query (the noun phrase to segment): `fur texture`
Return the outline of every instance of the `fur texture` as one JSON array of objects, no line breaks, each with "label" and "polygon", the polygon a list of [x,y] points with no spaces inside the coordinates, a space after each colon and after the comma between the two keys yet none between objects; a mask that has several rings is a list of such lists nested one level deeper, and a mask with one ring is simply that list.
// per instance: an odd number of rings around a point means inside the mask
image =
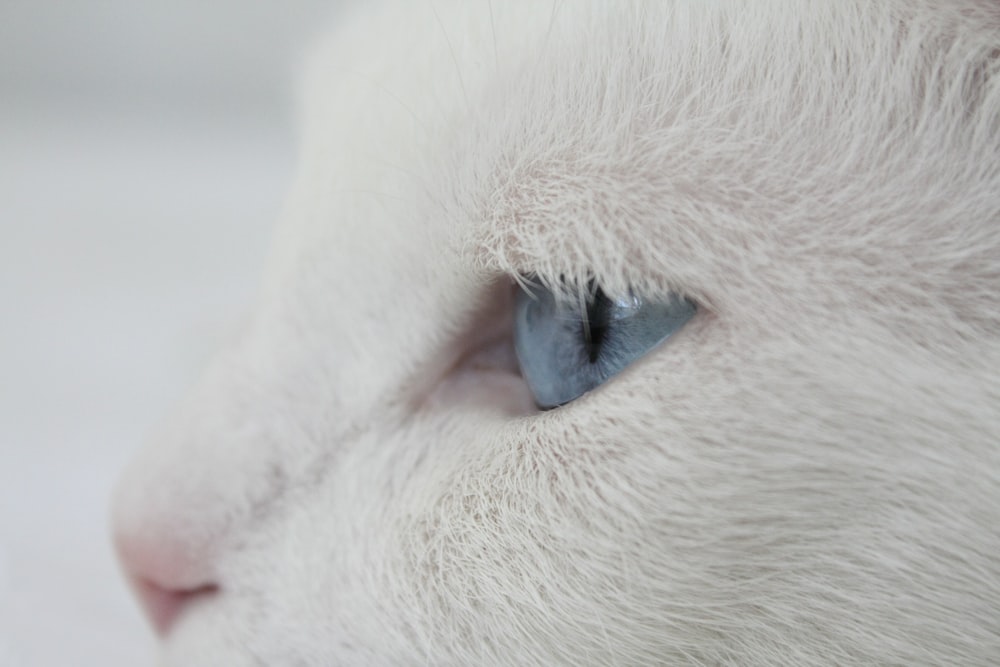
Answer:
[{"label": "fur texture", "polygon": [[[359,9],[310,59],[304,80],[302,158],[255,318],[124,479],[115,508],[117,541],[130,576],[189,596],[163,643],[163,665],[657,665],[996,664],[1000,658],[1000,24],[1000,6],[986,0],[779,0],[500,2],[391,2]],[[596,279],[607,292],[680,293],[699,303],[700,313],[679,335],[597,390],[555,411],[538,414],[510,356],[511,285],[530,272],[558,288]]]}]

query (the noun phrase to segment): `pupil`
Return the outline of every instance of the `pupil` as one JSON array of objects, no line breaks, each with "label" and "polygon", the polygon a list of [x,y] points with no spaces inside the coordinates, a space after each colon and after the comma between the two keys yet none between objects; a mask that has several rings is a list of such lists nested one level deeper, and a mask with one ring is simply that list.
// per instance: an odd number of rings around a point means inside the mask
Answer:
[{"label": "pupil", "polygon": [[583,331],[584,343],[590,363],[596,363],[599,356],[601,347],[607,334],[612,303],[598,286],[593,292],[593,296],[588,302],[585,317],[583,323]]}]

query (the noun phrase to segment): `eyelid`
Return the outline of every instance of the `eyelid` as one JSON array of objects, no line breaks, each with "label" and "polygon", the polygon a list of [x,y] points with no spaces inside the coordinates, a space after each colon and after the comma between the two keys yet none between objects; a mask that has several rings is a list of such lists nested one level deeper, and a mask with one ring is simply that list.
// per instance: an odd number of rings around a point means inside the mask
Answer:
[{"label": "eyelid", "polygon": [[[579,282],[588,286],[586,290],[581,290],[575,286],[578,282],[567,280],[564,275],[553,280],[541,271],[533,270],[512,275],[515,291],[522,291],[528,294],[533,300],[537,300],[536,290],[547,291],[553,296],[559,311],[579,322],[586,318],[586,311],[580,312],[600,288],[613,305],[609,319],[616,322],[628,319],[640,311],[647,302],[654,303],[670,300],[686,301],[696,305],[699,311],[707,307],[704,301],[690,297],[686,291],[674,290],[663,291],[655,290],[651,293],[638,292],[630,287],[626,287],[624,295],[611,295],[604,289],[602,280],[596,272],[585,272]],[[583,293],[587,295],[587,299],[580,299]]]},{"label": "eyelid", "polygon": [[[559,307],[574,311],[578,310],[581,303],[588,303],[601,287],[601,281],[594,275],[583,280],[567,279],[564,275],[553,280],[540,272],[530,271],[511,276],[515,285],[532,298],[536,298],[533,289],[550,292]],[[581,284],[586,286],[585,290],[580,288]]]},{"label": "eyelid", "polygon": [[[592,302],[599,291],[611,302],[612,306],[609,313],[609,320],[616,321],[627,319],[632,316],[642,308],[644,299],[630,289],[624,296],[611,298],[598,286],[584,294],[579,292],[575,295],[564,293],[560,291],[553,292],[557,306],[560,311],[573,314],[573,316],[582,319],[586,319],[586,306]],[[545,282],[537,280],[527,281],[527,285],[546,290]],[[526,289],[529,295],[535,298],[531,291]],[[595,286],[600,284],[592,280]]]}]

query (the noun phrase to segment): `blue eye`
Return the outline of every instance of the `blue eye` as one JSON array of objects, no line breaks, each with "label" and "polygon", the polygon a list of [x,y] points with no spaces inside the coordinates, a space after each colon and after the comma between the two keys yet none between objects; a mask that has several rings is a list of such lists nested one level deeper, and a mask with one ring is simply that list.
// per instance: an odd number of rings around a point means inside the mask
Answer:
[{"label": "blue eye", "polygon": [[666,300],[648,301],[630,293],[626,298],[612,299],[592,285],[584,304],[568,303],[537,283],[531,283],[530,294],[522,289],[518,294],[515,309],[514,343],[521,370],[533,393],[537,404],[544,409],[553,408],[573,400],[602,384],[678,330],[694,316],[697,308],[693,302],[672,294]]}]

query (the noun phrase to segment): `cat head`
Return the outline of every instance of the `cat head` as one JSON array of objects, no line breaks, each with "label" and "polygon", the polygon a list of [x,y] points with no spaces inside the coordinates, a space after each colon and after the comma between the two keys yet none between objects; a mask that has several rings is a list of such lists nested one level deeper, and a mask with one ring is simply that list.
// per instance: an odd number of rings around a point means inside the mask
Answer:
[{"label": "cat head", "polygon": [[[163,665],[502,665],[926,663],[987,664],[1000,650],[1000,193],[1000,13],[990,2],[719,2],[389,3],[357,9],[311,55],[303,77],[300,169],[283,215],[255,315],[128,472],[115,498],[115,544],[162,641]],[[598,290],[612,304],[686,302],[697,310],[669,338],[620,360],[619,369],[556,409],[542,410],[515,352],[515,329],[522,360],[542,350],[516,313],[544,298],[560,307],[531,316],[586,320]],[[551,353],[592,341],[590,328],[571,324]],[[559,388],[577,374],[571,354],[547,377]]]}]

